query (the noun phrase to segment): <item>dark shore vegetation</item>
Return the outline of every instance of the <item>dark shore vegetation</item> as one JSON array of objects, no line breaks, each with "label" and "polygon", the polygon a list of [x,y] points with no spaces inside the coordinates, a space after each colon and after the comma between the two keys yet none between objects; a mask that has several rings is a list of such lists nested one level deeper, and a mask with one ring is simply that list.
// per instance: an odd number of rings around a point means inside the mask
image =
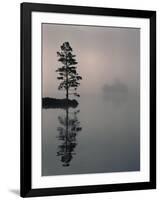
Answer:
[{"label": "dark shore vegetation", "polygon": [[48,109],[51,108],[60,108],[64,109],[69,108],[76,108],[78,106],[78,102],[74,99],[73,100],[67,99],[59,99],[47,97],[46,97],[42,99],[42,107],[47,109],[48,107]]}]

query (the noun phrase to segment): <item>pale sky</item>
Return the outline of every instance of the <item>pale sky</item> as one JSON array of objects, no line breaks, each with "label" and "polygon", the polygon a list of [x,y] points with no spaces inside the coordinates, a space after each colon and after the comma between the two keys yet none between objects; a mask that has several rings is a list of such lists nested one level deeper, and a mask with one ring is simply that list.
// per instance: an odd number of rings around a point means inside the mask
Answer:
[{"label": "pale sky", "polygon": [[140,83],[140,29],[126,28],[84,26],[68,25],[42,24],[42,60],[43,96],[54,97],[65,97],[65,92],[57,90],[60,81],[56,78],[58,74],[54,71],[61,66],[61,63],[57,61],[58,59],[56,52],[60,50],[61,43],[68,41],[73,49],[73,54],[75,54],[78,62],[77,69],[78,73],[83,79],[80,86],[77,91],[82,95],[90,94],[94,95],[101,94],[105,85],[114,85],[115,83],[119,83],[125,85],[130,90],[139,91]]}]

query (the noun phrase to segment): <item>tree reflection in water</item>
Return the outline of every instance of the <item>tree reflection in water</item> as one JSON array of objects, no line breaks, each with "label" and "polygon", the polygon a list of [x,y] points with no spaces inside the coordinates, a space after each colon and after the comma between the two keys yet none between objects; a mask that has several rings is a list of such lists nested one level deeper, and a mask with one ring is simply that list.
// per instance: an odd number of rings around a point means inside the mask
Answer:
[{"label": "tree reflection in water", "polygon": [[66,167],[69,166],[72,159],[75,154],[75,148],[77,144],[76,139],[77,134],[82,130],[82,128],[79,121],[77,116],[80,111],[79,110],[73,111],[69,111],[69,108],[66,108],[65,111],[65,115],[61,116],[58,117],[58,122],[59,120],[60,125],[57,129],[59,133],[57,137],[58,139],[58,140],[62,141],[60,145],[58,145],[57,157],[58,156],[62,157],[61,158],[62,166]]}]

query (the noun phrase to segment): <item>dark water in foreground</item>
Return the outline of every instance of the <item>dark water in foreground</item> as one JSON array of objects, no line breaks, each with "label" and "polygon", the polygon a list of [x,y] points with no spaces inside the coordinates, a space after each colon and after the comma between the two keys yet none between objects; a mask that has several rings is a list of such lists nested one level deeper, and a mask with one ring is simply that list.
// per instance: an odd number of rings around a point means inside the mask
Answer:
[{"label": "dark water in foreground", "polygon": [[79,104],[77,108],[67,110],[63,109],[42,109],[42,175],[45,176],[69,174],[96,173],[111,172],[134,171],[140,170],[140,132],[139,99],[129,96],[124,99],[122,98],[117,101],[112,100],[101,97],[92,96],[88,97],[81,96],[78,100]]}]

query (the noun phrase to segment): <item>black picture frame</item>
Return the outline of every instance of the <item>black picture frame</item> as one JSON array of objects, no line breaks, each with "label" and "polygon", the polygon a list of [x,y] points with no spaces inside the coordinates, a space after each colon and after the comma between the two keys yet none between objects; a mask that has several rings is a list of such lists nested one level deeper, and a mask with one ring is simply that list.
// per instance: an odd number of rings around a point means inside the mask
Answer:
[{"label": "black picture frame", "polygon": [[[105,192],[124,191],[131,190],[152,189],[156,189],[156,12],[154,11],[119,9],[108,8],[75,6],[65,5],[37,4],[38,3],[22,3],[21,6],[21,142],[20,150],[21,152],[20,157],[21,161],[20,186],[20,193],[21,197],[32,197],[39,196],[60,195],[73,194],[92,193]],[[150,182],[139,182],[127,183],[113,184],[101,185],[79,186],[68,187],[48,188],[42,188],[32,189],[32,181],[31,158],[31,151],[32,153],[31,144],[31,125],[32,111],[31,94],[32,90],[31,67],[32,69],[31,60],[32,60],[31,53],[31,40],[32,42],[31,33],[31,15],[33,11],[47,12],[81,14],[107,16],[131,17],[138,18],[145,18],[149,19],[150,23]]]}]

